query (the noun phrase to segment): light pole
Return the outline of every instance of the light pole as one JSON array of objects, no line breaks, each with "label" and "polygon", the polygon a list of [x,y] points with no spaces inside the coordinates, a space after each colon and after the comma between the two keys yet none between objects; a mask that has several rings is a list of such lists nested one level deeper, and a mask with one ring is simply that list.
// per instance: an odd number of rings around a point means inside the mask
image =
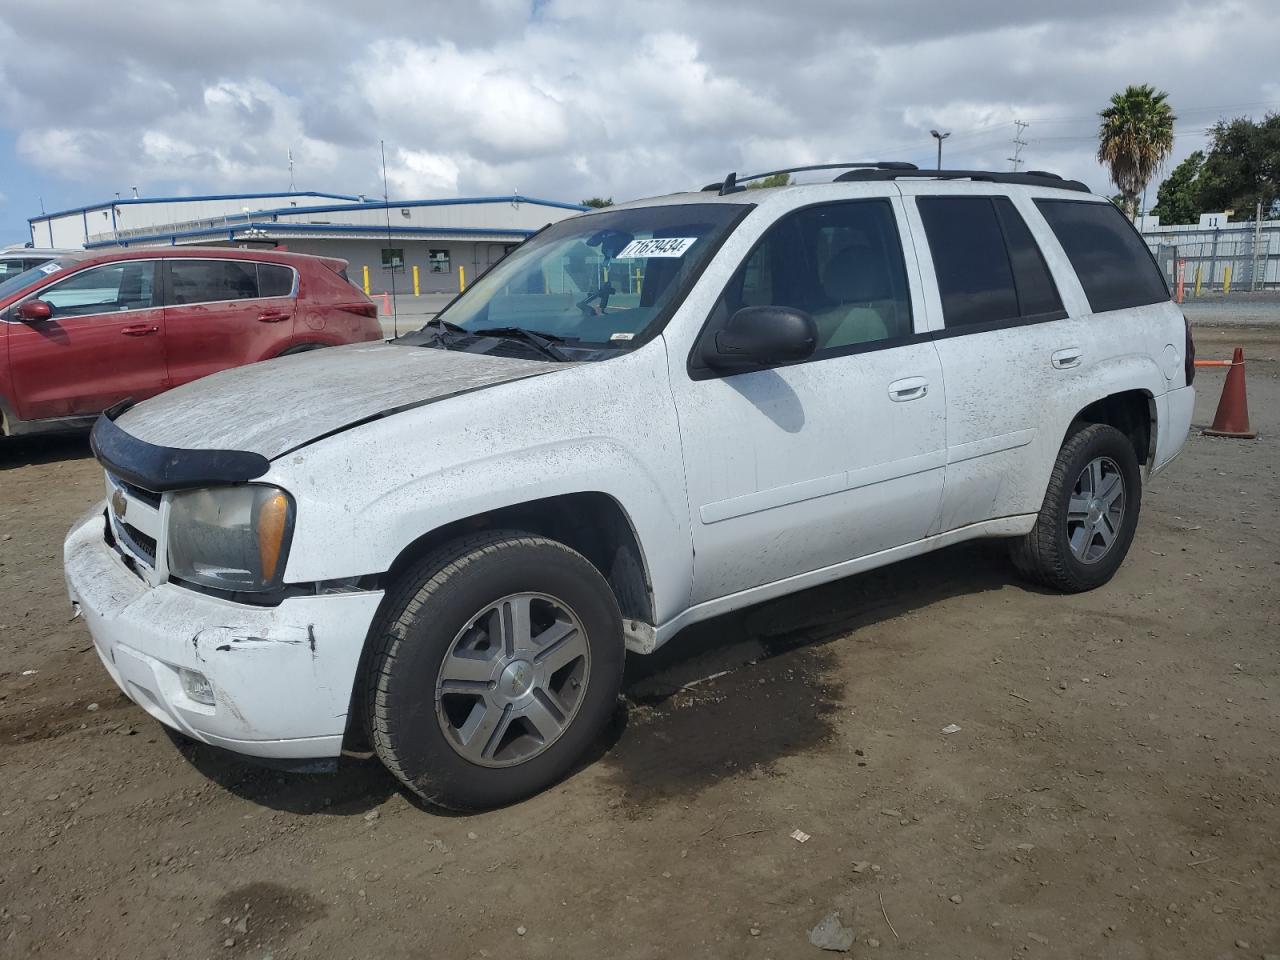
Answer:
[{"label": "light pole", "polygon": [[949,132],[940,132],[933,128],[930,132],[931,136],[936,139],[938,144],[937,151],[937,169],[941,170],[942,148],[942,141],[952,134]]}]

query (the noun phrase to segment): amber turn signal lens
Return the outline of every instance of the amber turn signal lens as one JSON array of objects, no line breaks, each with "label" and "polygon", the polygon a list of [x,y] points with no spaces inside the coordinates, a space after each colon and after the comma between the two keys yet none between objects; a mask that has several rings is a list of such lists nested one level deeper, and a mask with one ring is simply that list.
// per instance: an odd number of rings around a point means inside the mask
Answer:
[{"label": "amber turn signal lens", "polygon": [[257,532],[261,576],[263,581],[269,583],[275,579],[288,521],[289,502],[285,494],[279,492],[263,501],[259,509]]}]

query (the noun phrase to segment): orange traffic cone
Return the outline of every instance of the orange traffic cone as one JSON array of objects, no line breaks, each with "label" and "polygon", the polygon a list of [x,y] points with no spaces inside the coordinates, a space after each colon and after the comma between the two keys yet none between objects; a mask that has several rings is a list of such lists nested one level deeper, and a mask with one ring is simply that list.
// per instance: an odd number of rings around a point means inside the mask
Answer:
[{"label": "orange traffic cone", "polygon": [[1211,427],[1202,431],[1207,436],[1252,439],[1257,437],[1257,432],[1251,430],[1248,411],[1243,352],[1242,348],[1236,347],[1217,410]]}]

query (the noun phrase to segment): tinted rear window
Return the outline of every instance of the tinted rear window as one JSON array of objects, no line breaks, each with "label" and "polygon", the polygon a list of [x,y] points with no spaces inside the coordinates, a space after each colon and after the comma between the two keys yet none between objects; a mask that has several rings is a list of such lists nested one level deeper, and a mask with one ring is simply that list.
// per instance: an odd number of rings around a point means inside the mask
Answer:
[{"label": "tinted rear window", "polygon": [[272,264],[257,264],[259,291],[261,297],[270,297],[287,296],[292,292],[293,284],[293,271],[288,267]]},{"label": "tinted rear window", "polygon": [[953,327],[1005,321],[1019,317],[1018,298],[1001,228],[989,197],[919,197],[917,202],[933,259],[946,327]]},{"label": "tinted rear window", "polygon": [[1163,276],[1142,239],[1117,207],[1109,203],[1037,199],[1035,203],[1062,245],[1079,279],[1093,311],[1103,312],[1165,301],[1171,299]]}]

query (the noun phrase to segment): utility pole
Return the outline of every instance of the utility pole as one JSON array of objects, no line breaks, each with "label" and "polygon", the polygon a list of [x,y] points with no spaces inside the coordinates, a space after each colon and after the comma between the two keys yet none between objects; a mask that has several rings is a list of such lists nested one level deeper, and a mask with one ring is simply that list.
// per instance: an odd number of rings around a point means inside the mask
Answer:
[{"label": "utility pole", "polygon": [[952,135],[951,132],[940,132],[935,129],[930,129],[931,136],[937,140],[937,169],[942,170],[942,141]]},{"label": "utility pole", "polygon": [[1015,135],[1013,139],[1013,155],[1009,159],[1012,164],[1012,171],[1016,173],[1019,169],[1021,162],[1021,152],[1023,147],[1027,146],[1027,142],[1022,138],[1022,134],[1029,125],[1029,123],[1021,120],[1015,120]]},{"label": "utility pole", "polygon": [[289,186],[289,192],[295,192],[294,177],[294,161],[291,149],[289,147],[288,154]]}]

